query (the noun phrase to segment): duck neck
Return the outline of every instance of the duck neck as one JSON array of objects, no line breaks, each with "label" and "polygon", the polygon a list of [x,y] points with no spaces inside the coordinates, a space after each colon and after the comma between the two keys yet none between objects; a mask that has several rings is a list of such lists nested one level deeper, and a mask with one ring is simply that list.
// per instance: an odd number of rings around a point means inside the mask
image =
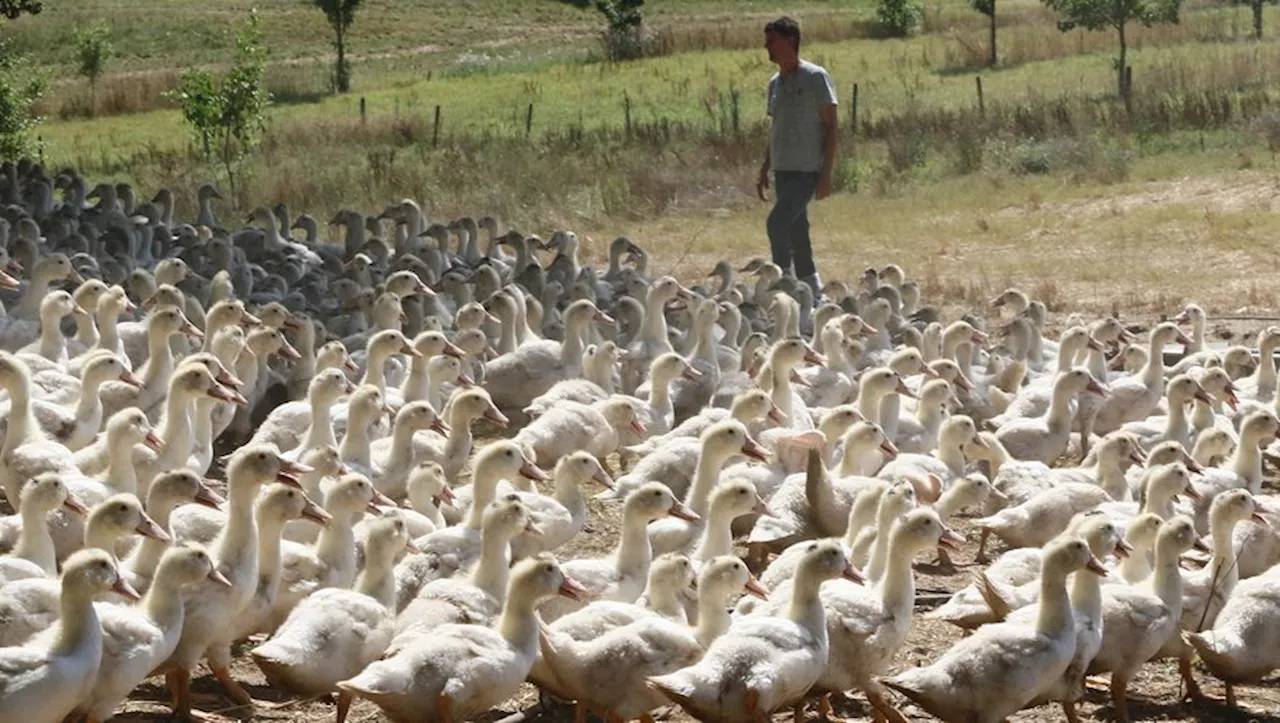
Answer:
[{"label": "duck neck", "polygon": [[587,330],[585,324],[579,321],[566,328],[564,341],[562,342],[561,361],[565,368],[572,374],[578,374],[582,367],[584,348],[584,337]]},{"label": "duck neck", "polygon": [[396,425],[392,437],[392,446],[383,473],[383,478],[389,478],[397,476],[413,464],[414,458],[413,438],[417,430],[410,424],[401,423]]},{"label": "duck neck", "polygon": [[1072,585],[1069,596],[1072,609],[1096,625],[1102,618],[1101,578],[1097,575],[1086,570],[1080,570],[1072,573]]},{"label": "duck neck", "polygon": [[673,377],[660,375],[651,375],[652,380],[649,403],[651,408],[659,419],[668,419],[673,415],[674,411],[670,396],[670,388],[673,381]]},{"label": "duck neck", "polygon": [[365,373],[359,385],[365,385],[372,384],[385,394],[385,365],[389,355],[384,352],[371,352],[367,355]]},{"label": "duck neck", "polygon": [[734,510],[727,504],[713,504],[701,537],[701,541],[694,555],[695,561],[707,561],[717,556],[732,554],[733,550],[733,538],[731,526],[736,515]]},{"label": "duck neck", "polygon": [[1213,553],[1209,564],[1206,569],[1211,572],[1211,580],[1215,593],[1220,592],[1224,599],[1232,592],[1239,578],[1239,574],[1233,541],[1235,521],[1228,519],[1214,520],[1211,526]]},{"label": "duck neck", "polygon": [[27,504],[21,506],[22,527],[20,532],[19,539],[11,553],[16,557],[25,559],[37,565],[51,578],[57,578],[57,569],[56,550],[49,530],[48,519],[49,510],[40,508],[38,504]]},{"label": "duck neck", "polygon": [[336,579],[335,586],[346,587],[353,581],[358,565],[356,543],[353,527],[363,516],[363,510],[334,509],[329,511],[333,519],[322,528],[316,541],[315,546],[317,557],[329,565],[331,580]]},{"label": "duck neck", "polygon": [[185,608],[181,590],[181,584],[164,570],[160,570],[139,605],[144,610],[147,617],[162,631],[180,629],[184,621]]},{"label": "duck neck", "polygon": [[401,385],[401,395],[405,404],[427,398],[429,385],[428,380],[428,366],[429,358],[424,354],[422,357],[413,357],[410,364],[410,370]]},{"label": "duck neck", "polygon": [[477,564],[470,576],[469,582],[495,599],[500,601],[505,593],[509,579],[509,572],[511,561],[511,536],[503,531],[489,529],[482,534],[480,556]]},{"label": "duck neck", "polygon": [[1129,494],[1129,489],[1123,468],[1113,455],[1107,455],[1099,454],[1094,469],[1099,486],[1116,500],[1125,500]]},{"label": "duck neck", "polygon": [[12,316],[23,317],[29,317],[38,315],[40,305],[47,294],[51,280],[47,274],[37,269],[33,276],[29,286],[16,309],[12,312]]},{"label": "duck neck", "polygon": [[774,405],[784,417],[789,426],[795,426],[795,421],[793,414],[794,408],[790,376],[793,367],[782,363],[775,358],[771,363],[772,381],[772,389],[770,395]]},{"label": "duck neck", "polygon": [[396,582],[394,572],[394,560],[388,556],[370,560],[359,574],[354,586],[354,590],[374,599],[385,608],[389,610],[393,608],[396,598]]},{"label": "duck neck", "polygon": [[587,512],[587,507],[578,481],[570,471],[562,470],[555,476],[553,496],[570,514],[572,519],[576,520],[585,519]]},{"label": "duck neck", "polygon": [[938,459],[944,463],[952,474],[958,476],[963,475],[965,464],[964,454],[961,448],[961,444],[952,439],[948,439],[944,441],[940,440],[936,454]]},{"label": "duck neck", "polygon": [[112,488],[120,493],[138,494],[138,479],[137,470],[133,460],[133,444],[125,444],[129,440],[123,439],[109,440],[109,453],[106,474],[106,478]]},{"label": "duck neck", "polygon": [[[1142,370],[1141,375],[1144,385],[1150,388],[1159,386],[1163,381],[1165,370],[1163,351],[1164,342],[1154,333],[1149,343],[1148,358]],[[1274,376],[1274,365],[1273,367],[1273,378]]]},{"label": "duck neck", "polygon": [[788,618],[805,628],[817,638],[825,649],[827,641],[825,615],[820,595],[821,580],[814,571],[802,567],[797,572],[794,583],[794,590],[788,611]]},{"label": "duck neck", "polygon": [[1277,385],[1277,369],[1274,355],[1277,344],[1270,335],[1260,346],[1258,367],[1255,376],[1257,389],[1275,389]]},{"label": "duck neck", "polygon": [[914,554],[906,540],[899,535],[891,541],[889,555],[883,575],[878,584],[883,610],[896,619],[909,619],[913,608],[915,591],[912,564]]},{"label": "duck neck", "polygon": [[864,572],[866,579],[873,582],[877,582],[882,578],[890,548],[893,526],[899,515],[896,510],[889,508],[884,508],[882,503],[882,508],[877,515],[877,523],[875,541]]},{"label": "duck neck", "polygon": [[704,650],[710,646],[713,641],[728,630],[732,622],[732,618],[725,603],[726,595],[714,585],[707,585],[699,590],[697,624],[695,636]]},{"label": "duck neck", "polygon": [[648,521],[645,517],[634,514],[624,518],[619,541],[613,557],[617,571],[624,576],[637,576],[641,579],[647,579],[650,565],[652,561],[652,550],[647,528]]},{"label": "duck neck", "polygon": [[473,498],[466,525],[473,530],[481,531],[483,527],[482,523],[484,510],[495,498],[498,480],[490,470],[486,469],[476,470],[473,479]]},{"label": "duck neck", "polygon": [[52,657],[63,658],[75,656],[83,653],[91,657],[90,651],[101,646],[102,635],[100,622],[90,597],[77,591],[70,591],[64,588],[60,600],[60,614],[57,624],[57,633],[49,652]]},{"label": "duck neck", "polygon": [[1191,419],[1191,426],[1198,432],[1214,426],[1215,422],[1215,411],[1214,406],[1199,399],[1194,399],[1193,402],[1194,407]]},{"label": "duck neck", "polygon": [[313,393],[309,399],[310,412],[310,422],[301,449],[302,454],[321,446],[327,445],[336,447],[337,443],[333,428],[331,413],[332,400],[321,393]]},{"label": "duck neck", "polygon": [[[31,401],[31,378],[24,372],[16,384],[8,387],[10,402],[10,414],[8,430],[5,438],[4,451],[6,457],[15,449],[26,442],[40,440],[44,436],[32,410]],[[11,498],[11,502],[17,507],[17,498]]]},{"label": "duck neck", "polygon": [[[232,480],[228,487],[226,523],[216,544],[214,558],[225,573],[227,569],[238,570],[245,566],[255,574],[259,563],[259,530],[254,514],[254,504],[260,485],[252,485]],[[241,584],[245,579],[232,579],[233,584]]]},{"label": "duck neck", "polygon": [[706,515],[710,505],[710,496],[719,480],[719,474],[724,460],[713,453],[704,446],[697,460],[694,475],[694,481],[683,503],[700,516]]},{"label": "duck neck", "polygon": [[[1051,400],[1046,420],[1047,426],[1052,433],[1061,434],[1069,432],[1072,422],[1070,403],[1073,395],[1070,389],[1063,384],[1058,384],[1055,388]],[[1067,378],[1059,377],[1060,381]]]},{"label": "duck neck", "polygon": [[1259,494],[1262,478],[1262,455],[1255,435],[1242,435],[1232,460],[1231,469],[1237,474],[1246,480],[1250,494]]},{"label": "duck neck", "polygon": [[119,348],[120,344],[118,333],[118,321],[119,311],[114,304],[107,304],[100,309],[96,319],[97,339],[95,347],[114,352]]},{"label": "duck neck", "polygon": [[449,422],[450,428],[445,440],[445,459],[452,459],[458,457],[464,457],[468,455],[473,444],[474,440],[470,425],[475,417],[463,409],[461,405],[453,408]]},{"label": "duck neck", "polygon": [[646,304],[643,336],[646,343],[654,349],[661,351],[670,351],[671,347],[668,334],[668,328],[664,313],[665,298],[656,293],[651,293],[648,298]]},{"label": "duck neck", "polygon": [[881,419],[881,407],[885,396],[885,392],[874,388],[864,388],[860,393],[857,403],[859,411],[864,419],[879,423]]},{"label": "duck neck", "polygon": [[1061,638],[1073,633],[1075,624],[1065,583],[1066,574],[1052,566],[1046,566],[1042,573],[1041,580],[1040,608],[1037,623],[1037,633],[1055,638]]},{"label": "duck neck", "polygon": [[94,425],[95,429],[100,425],[103,409],[100,394],[100,390],[104,380],[96,376],[84,378],[81,388],[80,396],[76,406],[76,419],[82,424]]},{"label": "duck neck", "polygon": [[121,537],[117,530],[112,528],[99,519],[92,518],[87,521],[84,532],[84,542],[86,548],[103,550],[115,557],[114,549],[116,541]]},{"label": "duck neck", "polygon": [[1152,574],[1152,568],[1149,556],[1149,545],[1140,545],[1134,544],[1134,551],[1127,557],[1121,560],[1119,564],[1120,574],[1123,579],[1131,584],[1136,584],[1146,579]]},{"label": "duck neck", "polygon": [[[277,516],[258,520],[259,534],[257,547],[258,559],[257,595],[265,594],[268,599],[273,599],[278,591],[282,571],[281,554],[283,523]],[[330,521],[330,527],[335,524]]]},{"label": "duck neck", "polygon": [[[160,560],[170,544],[151,537],[142,537],[141,541],[125,561],[124,566],[134,573],[142,576],[149,577],[153,576],[157,570]],[[173,537],[170,522],[172,512],[176,505],[172,502],[163,500],[158,503],[151,503],[155,511],[148,510],[152,518],[160,528]]]},{"label": "duck neck", "polygon": [[514,309],[504,309],[499,313],[500,323],[500,336],[498,349],[499,355],[507,354],[515,352],[518,346],[515,326]]},{"label": "duck neck", "polygon": [[348,429],[339,449],[339,456],[345,463],[370,467],[371,450],[370,445],[369,429],[372,425],[372,420],[362,418],[358,419],[349,418]]},{"label": "duck neck", "polygon": [[1173,491],[1152,484],[1152,479],[1148,478],[1148,490],[1142,507],[1138,514],[1149,512],[1155,514],[1163,520],[1169,520],[1175,513],[1173,502]]},{"label": "duck neck", "polygon": [[85,348],[92,348],[96,346],[99,336],[95,323],[94,317],[86,311],[73,311],[76,327],[76,333],[75,338],[77,342]]},{"label": "duck neck", "polygon": [[524,656],[532,659],[537,652],[539,623],[535,613],[534,602],[530,596],[517,589],[513,594],[509,595],[497,628],[503,638]]}]

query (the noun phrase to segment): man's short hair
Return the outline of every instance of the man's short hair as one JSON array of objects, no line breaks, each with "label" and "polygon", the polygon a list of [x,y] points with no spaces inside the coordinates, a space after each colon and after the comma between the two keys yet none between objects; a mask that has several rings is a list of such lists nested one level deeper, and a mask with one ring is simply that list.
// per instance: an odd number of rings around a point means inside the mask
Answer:
[{"label": "man's short hair", "polygon": [[801,31],[797,21],[787,16],[782,16],[768,23],[763,30],[767,33],[773,33],[781,37],[794,39],[797,51],[799,50],[801,41]]}]

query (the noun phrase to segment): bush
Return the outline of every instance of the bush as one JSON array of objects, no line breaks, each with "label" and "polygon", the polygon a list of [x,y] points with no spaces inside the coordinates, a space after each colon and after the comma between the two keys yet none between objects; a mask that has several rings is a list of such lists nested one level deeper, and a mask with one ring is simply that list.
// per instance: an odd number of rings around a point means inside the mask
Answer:
[{"label": "bush", "polygon": [[877,23],[885,34],[892,37],[906,37],[912,34],[920,25],[923,15],[923,7],[919,0],[880,0],[876,12]]},{"label": "bush", "polygon": [[30,154],[37,149],[31,133],[43,119],[33,114],[33,107],[43,95],[46,88],[44,80],[36,71],[27,56],[11,54],[0,44],[0,159],[13,159]]}]

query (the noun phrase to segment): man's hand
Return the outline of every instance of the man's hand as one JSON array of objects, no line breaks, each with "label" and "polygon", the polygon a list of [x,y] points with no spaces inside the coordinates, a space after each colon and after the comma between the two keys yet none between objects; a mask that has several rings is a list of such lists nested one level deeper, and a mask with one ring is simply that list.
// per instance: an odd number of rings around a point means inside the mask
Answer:
[{"label": "man's hand", "polygon": [[758,196],[761,201],[767,201],[764,191],[769,188],[769,172],[767,168],[762,168],[759,174],[756,186]]},{"label": "man's hand", "polygon": [[822,173],[818,180],[815,192],[815,199],[820,200],[824,199],[830,195],[831,191],[831,178],[829,173]]}]

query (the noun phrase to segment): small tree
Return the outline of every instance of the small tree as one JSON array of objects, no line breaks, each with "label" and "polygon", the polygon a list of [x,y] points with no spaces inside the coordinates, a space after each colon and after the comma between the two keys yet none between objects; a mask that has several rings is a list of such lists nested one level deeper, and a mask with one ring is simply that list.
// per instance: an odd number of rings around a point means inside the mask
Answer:
[{"label": "small tree", "polygon": [[31,154],[35,147],[30,132],[39,125],[42,119],[32,114],[32,108],[44,94],[45,86],[43,78],[36,72],[26,55],[10,55],[0,43],[0,159],[12,159]]},{"label": "small tree", "polygon": [[971,0],[972,7],[979,12],[989,18],[989,57],[988,66],[994,67],[998,64],[997,41],[997,31],[996,0]]},{"label": "small tree", "polygon": [[102,21],[91,26],[77,30],[75,34],[76,55],[79,66],[77,71],[90,82],[90,115],[93,115],[96,107],[96,84],[104,70],[107,62],[114,52],[110,38],[111,28]]},{"label": "small tree", "polygon": [[1136,21],[1148,26],[1158,23],[1177,23],[1181,0],[1043,0],[1046,7],[1063,17],[1057,24],[1060,31],[1067,32],[1077,27],[1093,30],[1116,29],[1118,37],[1119,49],[1116,64],[1119,95],[1127,103],[1131,96],[1127,81],[1127,50],[1126,27],[1130,22]]},{"label": "small tree", "polygon": [[877,21],[882,30],[891,37],[907,37],[919,27],[923,14],[923,8],[919,0],[880,0],[876,11]]},{"label": "small tree", "polygon": [[607,25],[605,37],[605,48],[610,60],[624,60],[642,57],[645,53],[643,38],[643,8],[644,0],[559,0],[582,10],[593,7],[605,17]]},{"label": "small tree", "polygon": [[206,161],[210,159],[212,147],[216,142],[219,157],[227,173],[231,193],[235,195],[235,167],[256,144],[266,122],[266,112],[272,98],[263,85],[266,51],[261,45],[261,20],[256,11],[252,11],[248,20],[236,37],[236,60],[226,75],[219,79],[204,71],[192,70],[185,74],[179,87],[168,96],[180,102],[184,118],[202,144]]},{"label": "small tree", "polygon": [[345,54],[345,44],[346,32],[355,19],[355,13],[362,0],[313,0],[314,4],[324,12],[331,27],[335,34],[334,42],[337,55],[334,78],[334,87],[338,93],[347,93],[350,89],[350,67]]},{"label": "small tree", "polygon": [[1247,4],[1250,8],[1252,12],[1253,28],[1253,35],[1256,40],[1262,40],[1263,34],[1264,6],[1269,3],[1275,5],[1279,0],[1236,0],[1236,4]]}]

